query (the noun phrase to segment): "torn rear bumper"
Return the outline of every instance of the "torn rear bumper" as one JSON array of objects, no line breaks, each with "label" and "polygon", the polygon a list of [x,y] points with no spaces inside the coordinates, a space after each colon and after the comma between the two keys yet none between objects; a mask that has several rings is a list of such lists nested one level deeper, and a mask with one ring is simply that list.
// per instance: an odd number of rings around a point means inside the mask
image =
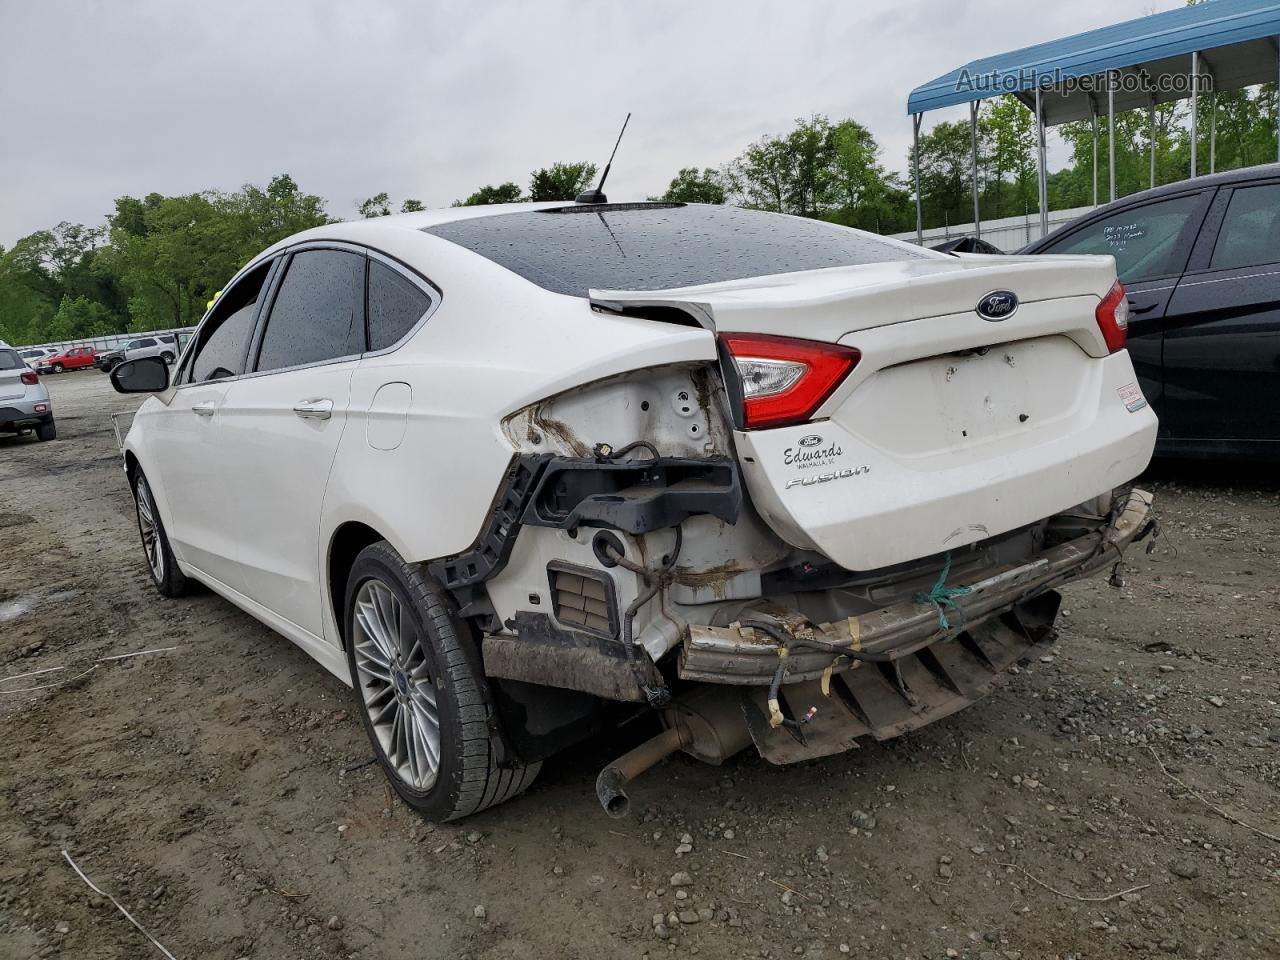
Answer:
[{"label": "torn rear bumper", "polygon": [[[748,627],[693,627],[680,656],[680,675],[688,680],[741,686],[741,707],[752,739],[764,759],[783,765],[856,748],[858,738],[888,739],[928,724],[957,711],[986,695],[1000,682],[1009,667],[1051,645],[1060,598],[1055,588],[1117,561],[1126,546],[1145,531],[1150,521],[1151,495],[1135,489],[1108,527],[1044,551],[1024,564],[990,571],[947,605],[951,628],[941,627],[938,607],[924,602],[903,603],[873,613],[815,627],[782,624],[783,631],[842,646],[875,661],[797,646],[784,652],[779,641]],[[771,709],[767,686],[782,662],[784,668],[778,694],[780,714]]]},{"label": "torn rear bumper", "polygon": [[[988,569],[978,581],[947,586],[967,588],[967,592],[948,601],[948,618],[970,631],[990,618],[1012,611],[1016,606],[1071,581],[1087,576],[1119,558],[1125,548],[1149,522],[1152,498],[1146,491],[1133,490],[1110,526],[1046,550],[1024,563]],[[735,625],[724,627],[693,625],[680,653],[679,674],[685,680],[756,686],[769,683],[777,667],[779,643],[752,628]],[[849,619],[810,627],[814,638],[866,654],[893,659],[945,638],[951,631],[940,626],[938,609],[929,603],[909,601]],[[830,668],[837,673],[853,668],[855,659],[841,658],[833,665],[832,653],[797,648],[788,656],[785,684],[820,678]],[[807,629],[798,625],[789,629]]]}]

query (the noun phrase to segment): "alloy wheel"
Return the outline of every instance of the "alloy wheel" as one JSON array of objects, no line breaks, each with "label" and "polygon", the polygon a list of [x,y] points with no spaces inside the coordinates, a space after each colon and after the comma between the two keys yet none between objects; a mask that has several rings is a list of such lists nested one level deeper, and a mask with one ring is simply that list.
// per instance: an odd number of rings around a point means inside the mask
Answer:
[{"label": "alloy wheel", "polygon": [[165,570],[165,559],[160,537],[154,501],[145,477],[140,476],[137,482],[135,498],[141,537],[150,570],[157,583],[163,582]]},{"label": "alloy wheel", "polygon": [[360,691],[373,731],[391,767],[406,784],[416,790],[427,790],[435,783],[440,763],[441,743],[436,691],[431,679],[422,634],[393,591],[383,582],[373,577],[360,585],[355,600],[352,644]]}]

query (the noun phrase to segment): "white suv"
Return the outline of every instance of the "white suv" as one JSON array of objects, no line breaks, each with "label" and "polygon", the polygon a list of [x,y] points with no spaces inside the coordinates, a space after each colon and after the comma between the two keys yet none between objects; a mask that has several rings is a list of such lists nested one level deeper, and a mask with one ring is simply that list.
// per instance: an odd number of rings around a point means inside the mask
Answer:
[{"label": "white suv", "polygon": [[950,256],[821,222],[727,207],[653,203],[564,203],[450,209],[320,227],[287,239],[254,258],[226,287],[173,374],[156,358],[122,363],[111,376],[122,392],[148,392],[123,445],[150,574],[166,597],[199,580],[283,634],[348,683],[384,772],[404,800],[432,819],[463,817],[521,792],[548,756],[636,711],[653,713],[662,732],[600,773],[596,790],[610,814],[627,810],[626,781],[677,748],[713,763],[751,745],[774,764],[812,759],[917,728],[981,698],[1005,669],[1051,643],[1060,585],[1110,565],[1149,527],[1150,496],[1126,486],[1149,462],[1157,430],[1124,347],[1126,304],[1111,258]]},{"label": "white suv", "polygon": [[160,357],[167,363],[172,364],[179,352],[173,335],[152,335],[142,337],[129,341],[117,349],[99,354],[97,360],[99,368],[108,372],[123,361],[151,357]]}]

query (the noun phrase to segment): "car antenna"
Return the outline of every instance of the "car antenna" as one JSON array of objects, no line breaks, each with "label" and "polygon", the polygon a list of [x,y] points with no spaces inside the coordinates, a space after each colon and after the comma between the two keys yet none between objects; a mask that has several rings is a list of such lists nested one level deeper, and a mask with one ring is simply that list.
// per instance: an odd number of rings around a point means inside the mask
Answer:
[{"label": "car antenna", "polygon": [[632,113],[628,112],[621,129],[612,152],[597,186],[593,189],[585,191],[577,195],[574,202],[585,204],[602,204],[607,203],[607,197],[602,191],[610,171],[611,165]]}]

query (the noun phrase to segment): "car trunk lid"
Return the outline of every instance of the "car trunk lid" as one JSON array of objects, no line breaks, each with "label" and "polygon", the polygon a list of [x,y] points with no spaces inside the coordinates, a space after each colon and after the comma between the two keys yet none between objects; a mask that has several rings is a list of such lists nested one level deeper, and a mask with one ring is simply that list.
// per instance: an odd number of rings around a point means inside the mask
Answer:
[{"label": "car trunk lid", "polygon": [[[1094,311],[1115,282],[1114,263],[1107,257],[1003,257],[962,255],[951,258],[826,269],[666,291],[592,291],[596,302],[625,307],[678,306],[715,333],[789,337],[853,347],[861,356],[852,370],[809,419],[780,426],[734,432],[739,462],[755,508],[780,537],[798,547],[819,551],[846,569],[870,570],[952,549],[1040,520],[1131,479],[1147,464],[1154,444],[1155,419],[1141,398],[1127,353],[1110,354]],[[997,320],[980,317],[977,304],[993,292],[1013,293],[1019,303]]]}]

